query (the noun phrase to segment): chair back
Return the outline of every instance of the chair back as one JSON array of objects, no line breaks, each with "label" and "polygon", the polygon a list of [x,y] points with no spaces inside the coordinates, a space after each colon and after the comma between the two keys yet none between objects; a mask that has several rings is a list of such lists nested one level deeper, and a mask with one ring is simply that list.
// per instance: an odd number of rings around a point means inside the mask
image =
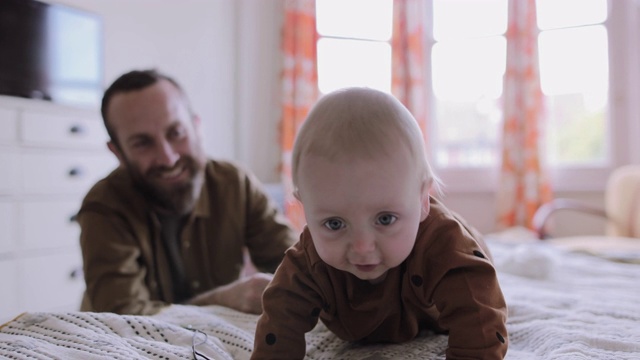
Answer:
[{"label": "chair back", "polygon": [[607,183],[605,199],[605,207],[609,220],[606,230],[606,234],[612,236],[618,236],[640,238],[640,165],[626,165],[614,170],[610,176]]}]

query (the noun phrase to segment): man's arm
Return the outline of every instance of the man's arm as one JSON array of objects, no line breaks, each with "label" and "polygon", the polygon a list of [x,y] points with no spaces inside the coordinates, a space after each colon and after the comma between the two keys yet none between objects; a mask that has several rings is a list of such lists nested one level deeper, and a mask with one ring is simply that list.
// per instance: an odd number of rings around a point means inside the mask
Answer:
[{"label": "man's arm", "polygon": [[262,293],[273,277],[273,274],[263,273],[256,273],[251,275],[237,280],[231,283],[205,292],[194,297],[186,302],[186,304],[193,305],[220,305],[235,309],[242,312],[257,314],[262,313]]},{"label": "man's arm", "polygon": [[[90,307],[82,310],[91,311],[146,315],[155,313],[169,303],[151,300],[151,291],[146,284],[145,277],[148,271],[140,260],[142,251],[139,247],[134,235],[127,232],[129,225],[114,216],[108,216],[97,212],[85,211],[77,218],[82,228],[81,243],[84,262],[85,281],[87,286],[86,295]],[[256,273],[249,277],[239,279],[229,284],[209,290],[188,300],[185,304],[198,305],[222,305],[244,312],[258,314],[262,312],[261,298],[262,293],[272,277],[272,274]]]},{"label": "man's arm", "polygon": [[94,211],[81,211],[77,218],[81,228],[80,241],[83,259],[84,274],[86,285],[85,297],[90,306],[81,310],[90,311],[145,315],[155,313],[168,304],[163,302],[151,300],[150,291],[145,282],[145,277],[148,270],[140,260],[142,251],[134,238],[133,234],[127,231],[129,227],[121,218]]},{"label": "man's arm", "polygon": [[247,198],[246,243],[251,259],[259,271],[273,273],[284,257],[284,252],[298,240],[299,233],[294,230],[286,217],[278,208],[276,203],[265,191],[263,186],[253,175],[247,174],[245,182]]}]

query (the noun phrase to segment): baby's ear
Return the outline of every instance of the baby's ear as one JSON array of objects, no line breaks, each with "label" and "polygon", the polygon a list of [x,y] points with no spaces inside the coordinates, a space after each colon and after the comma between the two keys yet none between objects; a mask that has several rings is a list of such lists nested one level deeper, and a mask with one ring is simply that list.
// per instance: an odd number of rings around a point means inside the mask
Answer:
[{"label": "baby's ear", "polygon": [[422,205],[420,222],[424,221],[427,217],[430,211],[430,190],[433,182],[432,178],[424,181],[422,186],[421,193],[421,203]]}]

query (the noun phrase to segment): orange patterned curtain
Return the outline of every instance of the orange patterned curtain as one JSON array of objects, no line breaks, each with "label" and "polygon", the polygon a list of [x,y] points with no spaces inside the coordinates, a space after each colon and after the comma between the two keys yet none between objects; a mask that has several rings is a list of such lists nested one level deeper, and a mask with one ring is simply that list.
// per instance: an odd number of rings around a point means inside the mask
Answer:
[{"label": "orange patterned curtain", "polygon": [[417,120],[427,141],[426,131],[427,123],[425,76],[426,71],[424,49],[425,43],[423,23],[426,14],[424,0],[394,0],[393,7],[393,29],[391,42],[392,48],[392,94],[400,100],[412,113]]},{"label": "orange patterned curtain", "polygon": [[505,228],[511,226],[523,226],[531,228],[533,215],[540,205],[550,200],[552,196],[550,185],[541,162],[541,142],[540,131],[544,117],[544,100],[540,86],[537,43],[538,31],[536,19],[536,0],[509,0],[509,18],[507,34],[507,65],[504,83],[504,120],[501,173],[497,196],[498,228]]},{"label": "orange patterned curtain", "polygon": [[316,43],[318,38],[316,27],[316,21],[315,0],[286,0],[284,6],[285,15],[282,34],[283,69],[282,76],[282,115],[280,132],[281,136],[282,160],[281,174],[285,192],[285,212],[295,228],[301,231],[306,223],[301,205],[293,196],[293,187],[291,177],[291,157],[295,136],[298,128],[305,118],[308,112],[319,96],[317,73]]}]

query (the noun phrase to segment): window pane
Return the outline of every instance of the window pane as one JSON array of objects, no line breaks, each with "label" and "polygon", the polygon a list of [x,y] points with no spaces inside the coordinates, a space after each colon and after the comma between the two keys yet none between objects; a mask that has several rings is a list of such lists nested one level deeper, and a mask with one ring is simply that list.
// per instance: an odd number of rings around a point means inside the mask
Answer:
[{"label": "window pane", "polygon": [[608,159],[607,146],[607,126],[605,117],[608,100],[608,45],[606,29],[600,25],[577,28],[547,31],[542,32],[539,37],[540,71],[542,89],[547,98],[549,105],[548,143],[550,156],[549,160],[552,164],[561,165],[603,163]]},{"label": "window pane", "polygon": [[507,0],[433,0],[433,17],[434,27],[433,32],[435,40],[440,41],[447,38],[460,37],[478,37],[505,34],[507,27]]},{"label": "window pane", "polygon": [[539,28],[544,30],[554,28],[579,26],[600,23],[605,21],[607,17],[607,0],[537,0],[537,18]]},{"label": "window pane", "polygon": [[340,88],[352,86],[364,86],[373,88],[383,91],[390,92],[391,82],[391,46],[385,42],[378,42],[342,39],[321,38],[318,42],[318,79],[320,91],[325,94]]},{"label": "window pane", "polygon": [[505,71],[506,57],[506,42],[503,36],[497,37],[481,38],[459,41],[449,41],[436,43],[433,47],[432,58],[433,83],[435,96],[443,100],[457,100],[472,101],[484,96],[494,98],[499,97],[502,91],[502,77]]},{"label": "window pane", "polygon": [[391,38],[392,28],[393,0],[319,0],[316,2],[317,22],[317,29],[319,34],[325,36],[353,38],[386,41]]},{"label": "window pane", "polygon": [[502,93],[506,54],[506,41],[502,36],[461,41],[453,41],[438,43],[433,47],[432,58],[432,72],[435,100],[437,137],[431,140],[435,147],[437,165],[441,167],[459,167],[488,166],[498,164],[497,145],[502,115],[500,99]]}]

